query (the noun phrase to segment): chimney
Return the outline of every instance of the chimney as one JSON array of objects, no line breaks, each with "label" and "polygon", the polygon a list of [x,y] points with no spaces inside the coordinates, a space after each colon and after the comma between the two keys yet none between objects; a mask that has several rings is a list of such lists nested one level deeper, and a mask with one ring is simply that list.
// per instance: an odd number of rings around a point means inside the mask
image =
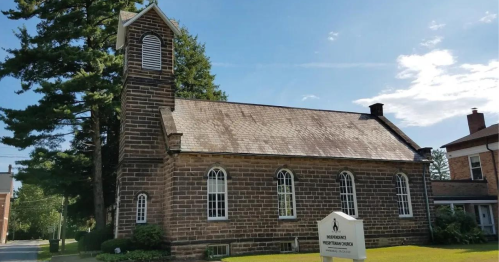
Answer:
[{"label": "chimney", "polygon": [[8,173],[11,174],[12,174],[12,165],[9,165],[8,168]]},{"label": "chimney", "polygon": [[376,103],[374,104],[369,106],[371,111],[371,115],[378,116],[383,116],[383,104],[381,103]]},{"label": "chimney", "polygon": [[485,128],[486,127],[485,125],[484,114],[482,113],[478,113],[477,108],[472,108],[472,114],[467,115],[468,124],[469,128],[470,134],[472,134],[476,132]]},{"label": "chimney", "polygon": [[428,160],[432,160],[432,156],[431,154],[432,148],[430,147],[423,147],[425,148],[421,148],[417,150],[420,155],[424,157],[424,158]]}]

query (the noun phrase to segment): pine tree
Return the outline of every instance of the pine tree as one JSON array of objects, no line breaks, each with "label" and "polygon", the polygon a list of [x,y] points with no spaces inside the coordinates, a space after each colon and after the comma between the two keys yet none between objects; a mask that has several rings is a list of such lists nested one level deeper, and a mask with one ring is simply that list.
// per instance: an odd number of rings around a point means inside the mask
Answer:
[{"label": "pine tree", "polygon": [[432,180],[448,180],[450,179],[450,175],[448,163],[445,150],[437,149],[432,151],[432,157],[433,161],[430,166],[431,176]]},{"label": "pine tree", "polygon": [[142,4],[144,0],[49,0],[45,1],[31,0],[15,0],[17,6],[15,10],[1,11],[10,19],[14,20],[39,18],[35,35],[30,35],[26,28],[20,28],[16,35],[21,43],[21,48],[6,50],[9,55],[4,62],[0,63],[0,78],[11,76],[20,79],[22,84],[19,94],[32,90],[42,96],[38,103],[23,110],[1,109],[3,113],[0,118],[13,133],[12,137],[2,137],[2,142],[22,149],[32,146],[56,148],[66,136],[85,131],[89,132],[91,139],[90,149],[92,152],[94,213],[97,229],[105,226],[105,212],[102,181],[102,129],[103,123],[113,111],[118,110],[119,106],[115,101],[121,90],[122,57],[113,50],[117,28],[119,10],[136,11],[136,4]]},{"label": "pine tree", "polygon": [[174,43],[175,47],[175,62],[174,67],[175,73],[176,95],[177,97],[201,99],[209,100],[226,101],[227,99],[225,92],[220,90],[218,85],[214,84],[215,75],[211,75],[211,63],[209,59],[205,54],[205,45],[198,42],[197,36],[190,35],[186,27],[182,27],[181,30],[182,35],[176,36]]}]

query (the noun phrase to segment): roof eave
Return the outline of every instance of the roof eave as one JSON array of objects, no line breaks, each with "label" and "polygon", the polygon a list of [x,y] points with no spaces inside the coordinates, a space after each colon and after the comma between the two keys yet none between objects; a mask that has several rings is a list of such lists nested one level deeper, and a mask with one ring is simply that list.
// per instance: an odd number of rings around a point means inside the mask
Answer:
[{"label": "roof eave", "polygon": [[416,160],[406,160],[384,159],[362,158],[344,157],[322,156],[318,156],[296,155],[290,155],[268,154],[246,153],[222,152],[198,151],[193,151],[181,150],[176,153],[195,154],[207,154],[230,155],[252,156],[269,157],[280,157],[299,158],[303,158],[326,159],[338,159],[347,160],[370,161],[392,162],[405,163],[431,163],[434,161],[428,159]]},{"label": "roof eave", "polygon": [[119,20],[119,22],[117,36],[116,48],[117,50],[121,49],[124,45],[125,38],[125,34],[124,32],[126,28],[127,27],[133,23],[143,15],[149,11],[149,10],[154,9],[161,18],[173,32],[176,35],[181,35],[181,31],[179,30],[177,26],[174,25],[155,3],[153,3],[125,23],[124,24],[122,20],[120,15]]}]

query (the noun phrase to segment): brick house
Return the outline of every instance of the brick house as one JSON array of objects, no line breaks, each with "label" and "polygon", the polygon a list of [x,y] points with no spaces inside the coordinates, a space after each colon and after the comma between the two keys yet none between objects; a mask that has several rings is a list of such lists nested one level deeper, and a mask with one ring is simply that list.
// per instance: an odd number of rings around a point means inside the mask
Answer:
[{"label": "brick house", "polygon": [[9,169],[8,172],[0,172],[0,244],[5,244],[7,239],[8,225],[11,198],[13,197],[13,183],[12,170],[12,166],[9,165]]},{"label": "brick house", "polygon": [[483,113],[478,113],[477,109],[473,107],[472,114],[467,116],[470,134],[447,144],[441,147],[446,148],[449,165],[451,180],[445,181],[432,181],[432,186],[434,195],[435,205],[450,205],[451,209],[458,208],[473,214],[476,218],[477,222],[485,233],[492,236],[497,235],[498,229],[498,208],[497,203],[498,191],[498,173],[499,125],[496,124],[486,127]]},{"label": "brick house", "polygon": [[208,247],[219,256],[262,252],[318,251],[317,222],[333,211],[341,211],[364,220],[367,247],[426,243],[429,239],[433,207],[432,191],[428,171],[430,148],[421,148],[383,115],[383,104],[373,104],[369,113],[359,113],[249,104],[181,99],[174,97],[173,36],[180,33],[175,23],[169,20],[154,3],[140,13],[120,12],[117,48],[125,51],[124,87],[122,93],[121,129],[119,165],[117,181],[117,206],[115,220],[115,237],[127,237],[138,224],[151,223],[161,225],[166,233],[165,242],[174,256],[181,258],[201,258]]}]

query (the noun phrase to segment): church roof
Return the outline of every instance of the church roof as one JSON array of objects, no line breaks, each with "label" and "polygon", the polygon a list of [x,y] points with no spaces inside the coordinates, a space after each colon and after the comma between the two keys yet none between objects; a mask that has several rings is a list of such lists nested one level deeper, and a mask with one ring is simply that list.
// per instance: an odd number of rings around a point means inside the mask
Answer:
[{"label": "church roof", "polygon": [[152,9],[157,12],[160,17],[165,23],[176,35],[180,35],[181,33],[177,22],[168,18],[155,3],[153,3],[139,13],[130,12],[126,11],[120,11],[119,18],[118,30],[117,35],[116,49],[121,49],[125,42],[125,28],[133,23],[142,16],[148,12]]},{"label": "church roof", "polygon": [[11,173],[4,172],[0,172],[0,193],[11,193],[12,191],[12,184],[13,178]]},{"label": "church roof", "polygon": [[161,108],[164,121],[166,132],[181,134],[181,143],[180,152],[263,155],[335,158],[362,159],[411,162],[416,161],[426,161],[406,139],[400,129],[394,131],[387,123],[391,123],[387,119],[381,120],[376,116],[370,114],[273,106],[250,104],[181,99],[176,98],[174,112],[165,108]]}]

